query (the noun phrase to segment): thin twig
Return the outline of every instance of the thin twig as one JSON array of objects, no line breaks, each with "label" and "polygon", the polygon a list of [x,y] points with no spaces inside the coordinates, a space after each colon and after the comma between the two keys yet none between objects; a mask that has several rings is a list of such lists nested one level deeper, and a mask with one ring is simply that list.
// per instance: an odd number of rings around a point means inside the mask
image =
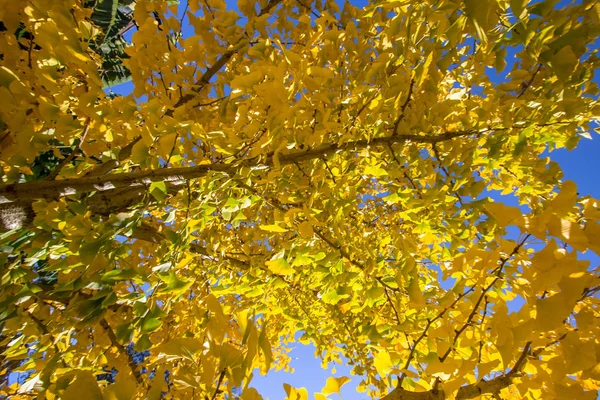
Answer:
[{"label": "thin twig", "polygon": [[173,145],[171,150],[166,161],[165,165],[168,166],[173,155],[179,138],[179,133],[176,133]]},{"label": "thin twig", "polygon": [[536,69],[532,75],[531,79],[528,81],[523,82],[521,92],[517,95],[517,99],[523,96],[528,89],[532,84],[536,76],[539,72],[541,70],[542,64],[538,64],[537,68]]},{"label": "thin twig", "polygon": [[[428,330],[434,322],[443,317],[445,313],[454,307],[460,300],[466,296],[476,288],[473,286],[466,291],[462,293],[454,300],[452,304],[445,308],[432,319],[428,319],[425,327],[420,336],[414,341],[412,346],[408,357],[403,368],[404,370],[408,369],[413,358],[414,357],[417,346],[423,339],[427,334]],[[397,387],[401,387],[406,374],[405,372],[402,372],[398,382]]]},{"label": "thin twig", "polygon": [[[64,353],[59,349],[56,343],[56,339],[49,331],[46,325],[31,312],[27,309],[26,311],[30,319],[34,321],[37,326],[39,327],[43,334],[48,336],[50,340],[55,351],[55,354],[60,356]],[[60,360],[61,364],[66,368],[68,367],[64,360],[63,360],[61,356]]]},{"label": "thin twig", "polygon": [[455,331],[455,333],[452,344],[443,355],[438,360],[443,363],[454,348],[457,343],[460,336],[471,323],[478,310],[481,303],[486,296],[487,293],[501,277],[503,269],[509,259],[516,255],[520,249],[531,235],[527,234],[523,240],[513,249],[509,256],[500,259],[501,264],[491,272],[496,274],[493,281],[487,286],[482,291],[466,321],[461,328]]},{"label": "thin twig", "polygon": [[335,184],[337,183],[334,175],[326,160],[327,159],[322,159],[327,169],[332,177],[333,183]]},{"label": "thin twig", "polygon": [[393,135],[397,135],[400,122],[404,119],[406,109],[410,103],[414,86],[415,82],[414,79],[411,78],[407,96],[404,103],[401,107],[401,112],[394,124],[393,133]]},{"label": "thin twig", "polygon": [[224,368],[221,372],[219,376],[216,388],[214,393],[211,399],[214,400],[215,400],[219,392],[220,387],[225,376],[227,370]]},{"label": "thin twig", "polygon": [[146,386],[143,378],[138,370],[135,362],[132,358],[128,353],[126,348],[118,341],[116,336],[114,332],[104,317],[99,322],[100,326],[103,328],[109,339],[112,345],[119,350],[119,352],[127,358],[127,363],[131,371],[137,382],[141,385]]},{"label": "thin twig", "polygon": [[55,179],[58,175],[64,166],[72,162],[80,151],[82,145],[89,131],[90,125],[90,118],[88,117],[85,122],[84,130],[79,142],[68,156],[63,159],[59,164],[45,179],[51,181]]},{"label": "thin twig", "polygon": [[393,310],[398,324],[400,325],[401,323],[401,318],[400,320],[399,314],[387,290],[387,288],[384,288],[384,292],[390,305]]}]

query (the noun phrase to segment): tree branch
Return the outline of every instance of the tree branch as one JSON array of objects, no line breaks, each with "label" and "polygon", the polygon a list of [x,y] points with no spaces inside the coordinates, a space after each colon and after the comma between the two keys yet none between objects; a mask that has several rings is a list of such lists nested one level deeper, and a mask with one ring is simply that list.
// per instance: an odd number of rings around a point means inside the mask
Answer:
[{"label": "tree branch", "polygon": [[117,348],[119,352],[127,358],[128,365],[133,375],[138,383],[146,388],[146,384],[141,374],[137,369],[137,366],[135,362],[129,355],[126,348],[120,343],[118,341],[114,332],[104,317],[99,322],[100,326],[102,327],[109,338],[113,346]]},{"label": "tree branch", "polygon": [[90,118],[88,117],[85,122],[84,130],[81,137],[79,142],[67,157],[64,158],[59,164],[45,179],[48,181],[53,181],[58,175],[62,169],[62,168],[73,161],[80,151],[82,145],[89,131],[90,125]]},{"label": "tree branch", "polygon": [[440,362],[444,362],[456,345],[460,336],[471,323],[477,312],[481,303],[486,297],[488,292],[501,277],[502,272],[508,260],[517,254],[526,241],[531,235],[527,234],[521,242],[516,245],[508,256],[500,259],[500,264],[493,272],[495,276],[492,282],[485,287],[480,295],[467,319],[461,328],[455,331],[455,335],[453,339],[452,344],[447,350],[439,359]]},{"label": "tree branch", "polygon": [[398,133],[398,128],[400,123],[404,118],[406,109],[410,103],[414,86],[414,79],[411,79],[409,87],[407,96],[405,100],[405,101],[401,107],[401,111],[400,114],[394,123],[393,134],[393,135],[397,135]]},{"label": "tree branch", "polygon": [[[408,357],[403,368],[403,369],[407,370],[408,369],[413,358],[416,350],[417,345],[426,337],[428,330],[434,322],[443,317],[445,313],[451,309],[464,297],[474,290],[474,285],[466,291],[460,294],[450,305],[445,308],[440,312],[432,319],[428,319],[425,327],[421,334],[413,344]],[[404,379],[406,374],[403,372],[399,379],[397,387],[400,388]]]},{"label": "tree branch", "polygon": [[[194,84],[195,88],[191,90],[194,93],[189,93],[180,98],[174,106],[175,109],[182,106],[195,98],[196,94],[201,92],[210,82],[210,81],[217,73],[243,46],[240,45],[244,39],[248,37],[247,31],[244,31],[236,43],[219,56],[216,62],[206,70],[202,76]],[[258,15],[259,17],[269,13],[273,8],[279,4],[282,0],[269,0],[268,4],[260,11]],[[171,116],[172,116],[174,111],[171,109],[165,114]]]},{"label": "tree branch", "polygon": [[[262,164],[258,157],[241,161],[236,164],[224,163],[216,163],[205,165],[156,169],[100,176],[87,176],[56,181],[37,181],[24,183],[0,184],[0,204],[26,199],[54,198],[96,191],[101,192],[120,187],[130,187],[147,185],[153,182],[180,182],[184,180],[205,176],[210,172],[222,172],[234,174],[237,168],[258,166],[262,165],[273,166],[275,157],[274,153],[269,153]],[[386,137],[342,143],[325,144],[316,148],[280,155],[279,160],[279,165],[288,165],[296,162],[326,157],[342,151],[356,151],[369,147],[383,146],[389,143],[411,142],[429,144],[449,140],[460,137],[487,132],[487,128],[485,131],[460,131],[428,136],[414,135],[398,135],[391,137]]]}]

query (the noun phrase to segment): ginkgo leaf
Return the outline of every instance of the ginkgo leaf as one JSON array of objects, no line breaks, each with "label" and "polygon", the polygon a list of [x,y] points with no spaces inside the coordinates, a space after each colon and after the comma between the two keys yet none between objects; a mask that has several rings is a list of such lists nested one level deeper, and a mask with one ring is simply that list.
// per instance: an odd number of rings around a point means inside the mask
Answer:
[{"label": "ginkgo leaf", "polygon": [[203,347],[203,345],[200,340],[193,338],[179,338],[175,339],[172,339],[160,347],[159,357],[167,357],[167,359],[186,358],[193,359],[194,355],[201,351]]},{"label": "ginkgo leaf", "polygon": [[289,265],[286,259],[282,255],[275,258],[266,262],[267,267],[274,273],[280,275],[290,275],[294,273],[294,269]]},{"label": "ginkgo leaf", "polygon": [[299,232],[302,237],[307,240],[311,240],[314,234],[314,233],[312,225],[307,221],[303,221],[299,226]]},{"label": "ginkgo leaf", "polygon": [[388,172],[384,169],[378,166],[374,165],[367,165],[364,170],[365,174],[370,175],[377,177],[388,175]]},{"label": "ginkgo leaf", "polygon": [[562,216],[571,211],[577,200],[577,186],[574,181],[567,180],[562,184],[561,190],[555,198],[551,201],[550,206],[552,210],[558,213]]},{"label": "ginkgo leaf", "polygon": [[102,400],[103,398],[102,392],[98,386],[95,376],[89,371],[78,370],[75,374],[75,380],[69,384],[65,391],[61,395],[61,399],[68,400],[77,400],[84,396],[91,400]]},{"label": "ginkgo leaf", "polygon": [[104,400],[126,400],[134,398],[137,392],[137,385],[135,381],[129,378],[124,376],[117,379],[115,383],[107,387],[104,391]]},{"label": "ginkgo leaf", "polygon": [[336,304],[343,299],[347,298],[350,296],[347,294],[339,294],[334,290],[330,290],[322,295],[321,298],[325,303],[334,305]]},{"label": "ginkgo leaf", "polygon": [[340,391],[342,386],[349,382],[350,382],[350,378],[346,377],[328,377],[326,383],[326,384],[321,391],[325,395],[333,393],[341,394]]},{"label": "ginkgo leaf", "polygon": [[392,363],[389,353],[385,351],[379,351],[375,356],[374,361],[374,365],[376,369],[378,374],[382,377],[386,377],[394,366],[394,363]]},{"label": "ginkgo leaf", "polygon": [[[0,388],[0,397],[175,399],[262,398],[254,379],[258,371],[271,377],[273,370],[306,372],[292,361],[294,346],[310,344],[325,368],[331,363],[351,365],[359,397],[428,399],[441,397],[595,398],[600,382],[597,311],[598,277],[594,253],[600,253],[600,202],[577,174],[565,182],[568,158],[547,156],[556,149],[596,146],[595,141],[582,140],[598,124],[599,6],[593,2],[535,0],[417,2],[400,0],[354,4],[350,2],[238,1],[237,6],[221,0],[0,1],[0,173],[0,325],[2,329],[0,368],[3,376],[29,375]],[[333,397],[353,384],[332,369],[321,377],[325,387],[315,398]],[[308,398],[308,390],[285,386],[288,398]]]},{"label": "ginkgo leaf", "polygon": [[501,203],[489,203],[485,205],[485,210],[503,227],[507,226],[512,225],[522,226],[523,222],[523,217],[521,212],[518,208],[507,206]]},{"label": "ginkgo leaf", "polygon": [[560,294],[557,294],[546,298],[537,300],[536,305],[537,314],[536,317],[536,329],[543,332],[552,330],[562,325],[563,321],[570,312],[570,306],[566,302],[564,296]]},{"label": "ginkgo leaf", "polygon": [[286,400],[308,400],[308,392],[306,388],[295,388],[288,384],[283,383],[283,385],[287,395]]},{"label": "ginkgo leaf", "polygon": [[270,342],[267,337],[266,324],[261,331],[258,339],[258,343],[259,347],[263,354],[265,361],[264,368],[260,368],[265,374],[270,368],[270,366],[273,360],[273,355]]},{"label": "ginkgo leaf", "polygon": [[421,86],[429,73],[429,69],[433,60],[433,52],[430,52],[425,58],[424,62],[420,64],[415,70],[415,75],[414,79],[417,86]]},{"label": "ginkgo leaf", "polygon": [[262,400],[263,398],[258,392],[255,388],[245,388],[242,393],[241,395],[241,399],[244,400]]},{"label": "ginkgo leaf", "polygon": [[279,226],[280,225],[261,225],[258,227],[262,230],[270,232],[277,232],[281,233],[289,231],[288,230]]},{"label": "ginkgo leaf", "polygon": [[415,307],[420,308],[424,307],[426,303],[425,297],[423,295],[422,291],[420,287],[418,278],[414,277],[416,278],[411,279],[409,284],[408,291],[409,296],[411,304]]}]

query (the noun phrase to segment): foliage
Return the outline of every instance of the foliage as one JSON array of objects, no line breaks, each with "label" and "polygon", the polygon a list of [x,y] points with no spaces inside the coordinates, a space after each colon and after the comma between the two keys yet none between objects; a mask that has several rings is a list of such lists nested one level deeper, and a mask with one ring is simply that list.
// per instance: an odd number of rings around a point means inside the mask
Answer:
[{"label": "foliage", "polygon": [[97,53],[101,57],[100,76],[105,86],[109,87],[129,81],[132,78],[130,73],[122,61],[128,57],[125,51],[128,44],[123,35],[128,30],[134,26],[133,13],[130,7],[134,7],[133,0],[86,0],[84,6],[93,10],[90,19],[97,27],[101,29],[101,34],[96,36],[90,40],[90,48]]},{"label": "foliage", "polygon": [[[563,180],[559,165],[547,159],[546,150],[575,147],[582,136],[589,136],[599,113],[597,78],[600,5],[595,2],[476,0],[375,1],[361,8],[345,3],[297,0],[239,1],[236,9],[220,0],[193,1],[177,6],[161,0],[137,0],[132,16],[138,25],[124,63],[133,78],[133,96],[106,96],[98,71],[102,62],[92,48],[112,27],[100,29],[89,21],[93,11],[80,0],[0,0],[0,17],[7,29],[0,33],[0,82],[1,154],[0,217],[2,224],[0,303],[2,395],[12,398],[111,399],[262,398],[252,386],[252,375],[290,367],[286,348],[295,338],[315,345],[324,365],[346,359],[363,381],[358,389],[386,399],[489,398],[595,398],[600,382],[598,305],[599,269],[581,258],[581,252],[600,254],[600,202],[578,194],[575,183]],[[13,34],[23,24],[40,48],[22,47]],[[347,379],[330,378],[317,400],[338,391]],[[286,385],[289,400],[307,398],[307,390]],[[27,381],[9,385],[6,373],[24,372]],[[520,208],[502,203],[500,194],[517,196]]]},{"label": "foliage", "polygon": [[[99,73],[105,87],[111,87],[131,80],[131,74],[122,62],[128,57],[124,49],[129,45],[123,35],[135,25],[132,9],[135,3],[131,0],[86,0],[83,6],[92,10],[89,18],[93,23],[99,31],[91,31],[89,36],[80,38],[89,42],[90,49],[97,53],[101,60],[99,66]],[[29,52],[29,47],[33,50],[41,50],[33,34],[25,28],[23,23],[19,22],[14,34],[20,48]],[[3,21],[0,21],[0,31],[7,31]],[[13,27],[14,21],[8,24]]]}]

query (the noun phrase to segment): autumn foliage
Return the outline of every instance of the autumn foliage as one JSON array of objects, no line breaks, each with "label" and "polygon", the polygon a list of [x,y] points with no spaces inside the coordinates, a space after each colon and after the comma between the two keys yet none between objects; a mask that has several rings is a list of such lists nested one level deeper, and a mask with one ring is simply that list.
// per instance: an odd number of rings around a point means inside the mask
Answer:
[{"label": "autumn foliage", "polygon": [[[0,166],[0,397],[15,399],[262,399],[252,385],[251,376],[289,367],[289,343],[313,343],[324,364],[347,363],[362,381],[357,389],[379,399],[595,399],[600,385],[599,267],[580,257],[600,253],[600,201],[579,195],[574,182],[563,181],[560,166],[549,160],[547,150],[573,148],[597,126],[600,4],[593,1],[464,0],[374,1],[361,8],[345,2],[314,0],[225,1],[0,0]],[[118,97],[103,87],[113,71],[118,66],[118,79],[132,79],[132,94]],[[346,378],[329,378],[317,400],[339,391]],[[309,398],[305,389],[285,386],[290,400]],[[125,27],[134,32],[129,46],[121,42]],[[118,31],[111,22],[120,15],[129,18]],[[109,48],[116,36],[121,49]]]}]

